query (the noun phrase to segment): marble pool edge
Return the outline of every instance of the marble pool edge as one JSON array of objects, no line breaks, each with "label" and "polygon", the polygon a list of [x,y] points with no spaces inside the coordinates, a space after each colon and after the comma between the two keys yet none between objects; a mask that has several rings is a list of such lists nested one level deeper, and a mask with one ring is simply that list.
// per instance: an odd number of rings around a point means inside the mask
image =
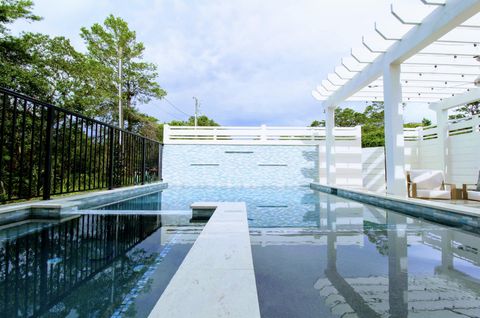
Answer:
[{"label": "marble pool edge", "polygon": [[163,317],[175,318],[194,317],[200,318],[207,317],[221,317],[260,318],[260,313],[250,240],[246,206],[243,202],[199,202],[192,204],[191,209],[216,209],[151,312],[148,318]]}]

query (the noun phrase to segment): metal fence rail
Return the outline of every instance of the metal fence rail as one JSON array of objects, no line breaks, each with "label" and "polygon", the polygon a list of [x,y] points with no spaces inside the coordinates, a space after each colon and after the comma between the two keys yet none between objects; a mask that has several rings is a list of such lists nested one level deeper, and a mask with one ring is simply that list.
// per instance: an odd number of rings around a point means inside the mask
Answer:
[{"label": "metal fence rail", "polygon": [[52,195],[141,184],[161,180],[161,160],[162,144],[158,142],[102,122],[31,98],[0,87],[0,202],[37,197],[48,199]]}]

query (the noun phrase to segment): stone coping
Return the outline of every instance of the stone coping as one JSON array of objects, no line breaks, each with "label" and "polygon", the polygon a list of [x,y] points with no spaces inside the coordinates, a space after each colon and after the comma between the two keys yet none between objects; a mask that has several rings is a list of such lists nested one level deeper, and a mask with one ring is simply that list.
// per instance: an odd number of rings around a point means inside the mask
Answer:
[{"label": "stone coping", "polygon": [[0,205],[0,214],[19,211],[46,210],[61,212],[59,211],[70,211],[75,210],[80,207],[87,204],[106,204],[120,199],[131,198],[135,196],[143,195],[159,191],[168,187],[168,184],[163,182],[158,182],[149,184],[118,188],[110,190],[104,190],[79,194],[76,194],[69,196],[50,200],[15,203],[3,205]]},{"label": "stone coping", "polygon": [[411,198],[382,193],[377,193],[362,189],[316,183],[310,183],[311,190],[312,189],[349,199],[402,213],[453,226],[459,226],[466,227],[467,230],[480,231],[480,209],[435,201]]},{"label": "stone coping", "polygon": [[150,314],[149,318],[160,317],[179,318],[192,317],[201,318],[220,317],[259,318],[260,314],[252,256],[246,208],[245,203],[235,203],[223,202],[219,203],[205,202],[193,203],[191,209],[216,209],[209,220]]}]

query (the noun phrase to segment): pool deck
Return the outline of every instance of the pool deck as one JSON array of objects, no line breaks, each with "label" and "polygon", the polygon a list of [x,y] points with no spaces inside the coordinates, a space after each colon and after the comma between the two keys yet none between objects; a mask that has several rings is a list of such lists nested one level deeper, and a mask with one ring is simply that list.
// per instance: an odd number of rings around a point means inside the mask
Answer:
[{"label": "pool deck", "polygon": [[480,210],[477,205],[463,205],[458,202],[452,203],[448,201],[418,199],[392,195],[384,193],[373,192],[363,189],[341,186],[316,183],[311,183],[310,187],[315,190],[335,195],[360,202],[395,211],[419,217],[423,217],[434,221],[448,224],[463,225],[470,227],[477,230],[480,228]]},{"label": "pool deck", "polygon": [[219,317],[259,318],[260,314],[250,241],[246,207],[245,203],[228,203],[201,202],[191,205],[192,209],[216,209],[213,214],[162,295],[149,315],[150,318],[159,317],[179,318],[190,317],[202,318]]}]

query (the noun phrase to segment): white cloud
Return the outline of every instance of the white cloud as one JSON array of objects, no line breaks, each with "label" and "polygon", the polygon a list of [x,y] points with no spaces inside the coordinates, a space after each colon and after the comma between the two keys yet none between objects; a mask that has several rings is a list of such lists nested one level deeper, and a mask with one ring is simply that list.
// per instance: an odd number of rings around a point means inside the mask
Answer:
[{"label": "white cloud", "polygon": [[[44,21],[29,25],[22,24],[16,25],[16,30],[28,28],[51,34],[69,36],[77,47],[82,47],[82,42],[78,35],[80,27],[100,22],[110,13],[123,17],[137,33],[138,38],[147,46],[145,57],[158,65],[159,82],[169,93],[168,99],[188,112],[192,112],[194,95],[201,99],[203,112],[224,124],[238,124],[305,125],[322,116],[320,106],[309,93],[339,62],[341,57],[348,54],[351,47],[357,45],[363,34],[372,29],[373,21],[384,18],[388,11],[388,0],[266,0],[262,1],[250,0],[225,1],[219,0],[201,0],[197,1],[181,0],[136,1],[92,0],[65,1],[57,0],[43,0],[36,3],[36,12],[45,17]],[[142,106],[142,110],[163,120],[173,119],[168,113],[183,117],[164,102],[154,101],[150,105]]]}]

